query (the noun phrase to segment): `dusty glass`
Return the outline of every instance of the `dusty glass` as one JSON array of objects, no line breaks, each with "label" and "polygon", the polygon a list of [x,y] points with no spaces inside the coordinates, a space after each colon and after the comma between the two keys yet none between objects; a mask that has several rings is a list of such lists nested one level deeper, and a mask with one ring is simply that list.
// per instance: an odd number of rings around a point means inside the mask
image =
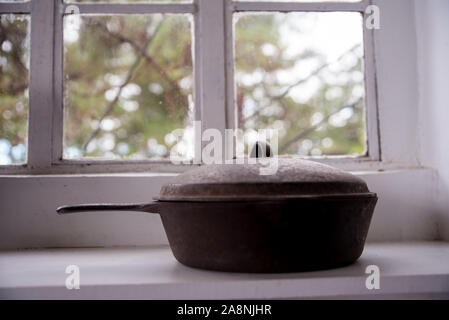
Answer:
[{"label": "dusty glass", "polygon": [[293,13],[234,13],[235,44],[235,56],[236,112],[238,120],[238,127],[244,131],[245,149],[257,139],[257,129],[276,129],[279,135],[279,153],[306,156],[319,156],[362,155],[366,153],[364,61],[362,16],[358,13],[340,12],[297,12]]},{"label": "dusty glass", "polygon": [[97,159],[163,159],[169,157],[172,150],[182,157],[190,158],[193,152],[192,125],[194,104],[193,94],[192,29],[191,16],[182,14],[170,15],[152,14],[150,15],[75,15],[67,16],[64,21],[64,84],[65,88],[64,107],[64,158],[77,159],[89,157]]},{"label": "dusty glass", "polygon": [[25,163],[27,156],[27,140],[29,93],[29,65],[30,21],[29,16],[25,15],[4,14],[0,16],[0,165],[19,164]]}]

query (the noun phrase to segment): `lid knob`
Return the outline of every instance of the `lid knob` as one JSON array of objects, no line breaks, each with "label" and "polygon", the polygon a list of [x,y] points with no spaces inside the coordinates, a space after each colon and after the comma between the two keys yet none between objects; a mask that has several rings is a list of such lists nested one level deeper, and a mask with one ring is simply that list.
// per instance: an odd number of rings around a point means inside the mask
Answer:
[{"label": "lid knob", "polygon": [[269,143],[264,141],[257,141],[254,145],[251,152],[250,157],[253,158],[263,158],[272,157],[273,153],[271,147]]}]

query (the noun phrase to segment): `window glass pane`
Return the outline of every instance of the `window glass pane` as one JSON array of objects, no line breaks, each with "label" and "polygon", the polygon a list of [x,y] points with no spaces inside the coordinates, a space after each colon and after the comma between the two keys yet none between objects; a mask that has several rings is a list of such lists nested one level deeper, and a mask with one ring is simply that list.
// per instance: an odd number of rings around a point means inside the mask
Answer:
[{"label": "window glass pane", "polygon": [[14,15],[0,15],[0,165],[17,164],[25,163],[27,154],[27,131],[28,109],[29,67],[29,38],[30,34],[29,25],[29,17],[25,15]]},{"label": "window glass pane", "polygon": [[270,128],[279,130],[279,153],[306,156],[339,155],[363,155],[366,151],[363,52],[363,37],[362,16],[358,13],[347,13],[329,12],[325,13],[307,12],[297,13],[240,13],[234,15],[235,27],[235,61],[236,103],[239,128],[244,130],[247,144],[251,144],[256,137],[255,132],[259,129]]},{"label": "window glass pane", "polygon": [[[191,16],[179,14],[173,15],[151,14],[153,15],[120,15],[106,16],[78,15],[66,17],[64,22],[65,72],[64,127],[65,138],[64,149],[64,157],[74,159],[86,157],[146,159],[150,158],[157,159],[169,157],[171,148],[175,147],[181,156],[191,157],[193,150],[193,139],[189,138],[193,132],[193,77],[191,39]],[[181,140],[176,139],[180,129],[185,129]]]}]

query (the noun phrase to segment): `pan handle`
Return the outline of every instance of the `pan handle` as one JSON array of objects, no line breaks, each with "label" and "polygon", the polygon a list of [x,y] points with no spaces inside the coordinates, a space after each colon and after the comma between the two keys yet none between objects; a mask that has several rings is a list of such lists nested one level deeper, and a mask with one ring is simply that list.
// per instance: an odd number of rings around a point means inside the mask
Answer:
[{"label": "pan handle", "polygon": [[156,201],[150,203],[134,204],[84,204],[65,206],[60,207],[56,210],[58,214],[68,214],[81,212],[102,211],[133,211],[149,213],[159,213],[159,203]]}]

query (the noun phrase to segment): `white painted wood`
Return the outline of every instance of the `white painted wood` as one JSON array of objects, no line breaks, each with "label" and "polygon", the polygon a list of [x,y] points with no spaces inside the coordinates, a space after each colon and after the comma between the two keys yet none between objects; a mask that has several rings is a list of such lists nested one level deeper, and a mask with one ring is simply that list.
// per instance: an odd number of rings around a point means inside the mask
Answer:
[{"label": "white painted wood", "polygon": [[30,78],[30,97],[28,139],[28,157],[27,162],[29,168],[43,168],[50,167],[52,162],[52,117],[54,104],[53,95],[54,77],[53,79],[54,18],[54,6],[55,4],[53,0],[41,0],[37,1],[32,1],[31,24],[31,39]]},{"label": "white painted wood", "polygon": [[[235,91],[234,68],[234,38],[233,11],[232,0],[224,0],[224,15],[225,45],[225,66],[226,88],[226,102],[225,106],[226,110],[226,129],[238,129],[237,116],[237,112],[235,104]],[[226,160],[233,159],[236,155],[237,138],[233,135],[227,138],[226,152],[225,156]]]},{"label": "white painted wood", "polygon": [[65,13],[65,8],[71,5],[76,5],[80,9],[80,13],[85,14],[140,14],[163,13],[196,13],[196,6],[190,3],[168,3],[164,4],[160,3],[65,3],[61,8],[60,13]]},{"label": "white painted wood", "polygon": [[280,12],[303,11],[325,12],[340,11],[359,12],[363,12],[366,7],[366,1],[354,3],[344,2],[318,2],[314,3],[302,2],[275,2],[277,1],[269,2],[242,2],[238,1],[233,3],[233,7],[235,12],[244,11],[271,11]]},{"label": "white painted wood", "polygon": [[363,12],[364,48],[364,58],[365,80],[365,101],[366,123],[367,153],[367,157],[372,160],[381,161],[381,150],[379,128],[379,124],[378,103],[377,98],[378,92],[377,81],[378,83],[377,74],[375,52],[375,38],[376,29],[368,30],[365,26],[365,22],[367,18],[365,12]]},{"label": "white painted wood", "polygon": [[225,18],[225,49],[226,57],[225,55],[226,63],[226,94],[227,98],[226,103],[226,113],[227,119],[226,124],[228,129],[237,129],[237,123],[235,101],[235,92],[234,69],[234,44],[233,7],[233,0],[225,0],[225,6],[224,10]]},{"label": "white painted wood", "polygon": [[[194,13],[194,23],[192,33],[193,51],[192,57],[194,57],[193,65],[194,65],[194,104],[194,120],[200,122],[202,119],[202,99],[201,64],[202,54],[201,45],[199,40],[201,36],[200,25],[200,16],[198,10]],[[201,164],[201,145],[194,145],[194,157],[193,162],[197,164]],[[195,138],[195,143],[201,140],[201,138],[197,136],[197,132],[195,130],[194,134]],[[198,8],[199,4],[199,0],[193,0],[193,4]],[[202,128],[200,128],[200,133],[202,133]]]},{"label": "white painted wood", "polygon": [[[314,298],[366,299],[449,298],[449,244],[438,242],[412,242],[410,243],[390,243],[368,244],[362,256],[355,264],[342,268],[313,272],[282,274],[252,274],[213,272],[184,267],[177,262],[168,247],[146,248],[76,249],[0,252],[0,299],[291,299]],[[66,277],[65,270],[68,265],[77,265],[80,269],[80,290],[67,290],[65,286]],[[365,285],[367,277],[366,268],[371,265],[379,266],[380,276],[380,290],[368,290]]]},{"label": "white painted wood", "polygon": [[30,13],[31,11],[31,2],[21,2],[11,3],[7,2],[9,3],[0,3],[0,14],[7,13]]},{"label": "white painted wood", "polygon": [[[102,160],[87,161],[65,160],[53,164],[50,168],[37,168],[29,169],[26,165],[4,166],[0,166],[0,175],[23,175],[46,174],[66,174],[119,173],[137,173],[142,172],[165,173],[174,173],[184,172],[190,169],[197,164],[192,165],[190,164],[176,165],[166,161],[137,160],[133,161],[117,161],[113,160],[107,161]],[[386,162],[371,160],[367,157],[356,157],[350,158],[342,156],[333,158],[307,158],[307,159],[333,166],[348,171],[367,171],[402,170],[400,169],[409,170],[422,169],[422,166],[405,163]]]},{"label": "white painted wood", "polygon": [[381,140],[382,160],[386,162],[393,162],[405,164],[418,164],[418,106],[419,92],[418,85],[416,29],[414,15],[414,6],[413,1],[405,0],[373,0],[374,4],[379,6],[381,15],[381,28],[374,32],[376,68],[378,82],[377,86],[379,115],[379,128]]},{"label": "white painted wood", "polygon": [[198,0],[199,10],[199,36],[198,41],[201,52],[200,59],[200,71],[199,78],[200,84],[202,124],[203,130],[210,129],[218,129],[224,138],[224,131],[226,127],[226,84],[225,75],[226,71],[225,52],[224,4],[223,0]]},{"label": "white painted wood", "polygon": [[52,120],[52,136],[53,140],[52,151],[52,167],[63,159],[63,140],[64,136],[63,127],[63,110],[64,88],[64,75],[63,66],[64,60],[63,55],[64,53],[63,31],[63,23],[64,15],[60,12],[64,12],[64,5],[63,0],[56,0],[55,3],[56,8],[54,14],[54,62],[53,66],[54,88],[54,100]]}]

